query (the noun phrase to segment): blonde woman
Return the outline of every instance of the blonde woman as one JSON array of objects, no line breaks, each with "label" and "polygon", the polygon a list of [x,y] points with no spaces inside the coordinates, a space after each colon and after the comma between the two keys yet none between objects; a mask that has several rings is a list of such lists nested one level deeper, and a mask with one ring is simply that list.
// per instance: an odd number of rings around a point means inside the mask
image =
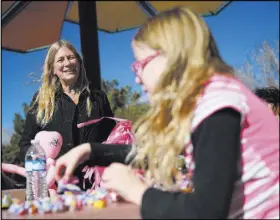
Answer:
[{"label": "blonde woman", "polygon": [[[63,143],[59,156],[64,154],[74,147],[80,144],[92,141],[101,143],[106,140],[115,124],[112,120],[103,120],[96,124],[79,129],[77,127],[78,123],[106,116],[113,116],[108,99],[105,93],[101,91],[96,91],[91,88],[87,79],[82,59],[74,47],[67,41],[61,40],[51,45],[47,53],[45,60],[42,77],[42,83],[38,92],[34,95],[30,110],[27,115],[25,127],[19,144],[20,146],[22,159],[24,159],[25,153],[30,145],[30,140],[34,139],[36,133],[43,130],[48,131],[57,131],[62,135]],[[83,173],[77,168],[77,175],[82,179]]]},{"label": "blonde woman", "polygon": [[[148,94],[151,105],[150,111],[135,124],[136,142],[127,159],[133,159],[131,164],[146,171],[146,179],[149,184],[142,181],[129,166],[119,163],[113,163],[103,172],[104,187],[116,191],[125,199],[141,206],[141,212],[142,218],[147,219],[155,218],[160,219],[218,219],[233,218],[248,219],[279,218],[279,125],[273,114],[264,103],[240,82],[234,78],[232,68],[222,60],[210,31],[203,19],[186,8],[179,7],[162,13],[150,19],[139,30],[133,40],[132,47],[136,60],[132,66],[136,74],[136,80]],[[57,178],[61,179],[59,172],[62,167],[66,167],[67,173],[61,178],[69,178],[82,156],[86,155],[94,161],[101,156],[95,151],[96,143],[88,143],[80,146],[59,159],[57,163]],[[184,183],[180,188],[176,188],[176,179],[181,180],[182,176],[192,181],[188,188],[184,188]],[[178,166],[178,158],[182,158],[182,153],[187,170],[184,174],[183,167]],[[111,162],[116,162],[113,157]],[[183,172],[180,178],[179,172]]]}]

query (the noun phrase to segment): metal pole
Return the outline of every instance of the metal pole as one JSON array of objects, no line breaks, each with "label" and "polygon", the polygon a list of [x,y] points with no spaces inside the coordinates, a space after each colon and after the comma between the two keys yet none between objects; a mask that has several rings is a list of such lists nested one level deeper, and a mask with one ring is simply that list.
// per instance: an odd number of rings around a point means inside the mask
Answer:
[{"label": "metal pole", "polygon": [[99,54],[98,37],[97,20],[96,5],[96,1],[78,1],[79,13],[79,20],[81,43],[81,47],[83,58],[84,64],[86,71],[87,77],[89,81],[92,88],[97,90],[101,89],[101,84],[100,63]]},{"label": "metal pole", "polygon": [[149,3],[148,1],[137,1],[137,2],[144,10],[146,14],[150,17],[152,17],[156,15],[157,13],[154,9]]},{"label": "metal pole", "polygon": [[22,10],[32,2],[30,1],[16,1],[5,13],[1,15],[1,17],[2,29],[21,12],[24,11]]}]

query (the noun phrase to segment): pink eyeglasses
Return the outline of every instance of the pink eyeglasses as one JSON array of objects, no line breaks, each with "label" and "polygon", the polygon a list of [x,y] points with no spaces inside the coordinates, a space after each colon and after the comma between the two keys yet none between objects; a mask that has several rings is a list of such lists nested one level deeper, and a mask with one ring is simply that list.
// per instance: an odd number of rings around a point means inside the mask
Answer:
[{"label": "pink eyeglasses", "polygon": [[139,70],[143,70],[146,65],[160,54],[160,52],[158,51],[153,55],[149,56],[142,60],[134,61],[136,62],[132,63],[131,67],[133,72],[137,73]]}]

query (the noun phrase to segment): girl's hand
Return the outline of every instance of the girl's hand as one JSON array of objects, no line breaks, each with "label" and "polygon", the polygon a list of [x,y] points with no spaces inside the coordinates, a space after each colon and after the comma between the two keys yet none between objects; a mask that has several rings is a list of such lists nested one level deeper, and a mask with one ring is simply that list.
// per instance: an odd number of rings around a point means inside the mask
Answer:
[{"label": "girl's hand", "polygon": [[85,143],[85,144],[80,145],[72,149],[57,160],[55,167],[55,172],[56,180],[58,181],[62,179],[66,182],[69,182],[70,178],[71,178],[76,167],[84,162],[89,159],[89,157],[91,152],[91,148],[89,143]]},{"label": "girl's hand", "polygon": [[137,173],[128,166],[118,163],[114,163],[109,166],[109,167],[105,169],[103,174],[102,179],[104,183],[103,186],[108,189],[115,191],[117,193],[126,200],[134,203],[138,205],[140,205],[142,200],[143,195],[149,186],[141,180],[139,176],[137,176]]}]

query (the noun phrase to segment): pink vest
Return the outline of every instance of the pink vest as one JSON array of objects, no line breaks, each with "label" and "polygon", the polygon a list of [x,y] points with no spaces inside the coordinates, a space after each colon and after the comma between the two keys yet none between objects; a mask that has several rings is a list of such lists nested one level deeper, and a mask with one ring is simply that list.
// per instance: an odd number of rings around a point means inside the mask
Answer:
[{"label": "pink vest", "polygon": [[[219,75],[215,75],[207,83],[203,94],[198,101],[194,114],[192,125],[192,130],[195,130],[200,123],[211,114],[223,108],[230,107],[241,113],[242,117],[241,146],[241,155],[239,163],[239,171],[240,177],[236,182],[229,215],[228,218],[239,219],[254,219],[279,218],[279,122],[276,117],[263,101],[256,96],[240,82],[236,79]],[[185,161],[188,168],[195,169],[195,164],[192,158],[192,145],[190,142],[189,147],[185,150],[186,157]]]}]

